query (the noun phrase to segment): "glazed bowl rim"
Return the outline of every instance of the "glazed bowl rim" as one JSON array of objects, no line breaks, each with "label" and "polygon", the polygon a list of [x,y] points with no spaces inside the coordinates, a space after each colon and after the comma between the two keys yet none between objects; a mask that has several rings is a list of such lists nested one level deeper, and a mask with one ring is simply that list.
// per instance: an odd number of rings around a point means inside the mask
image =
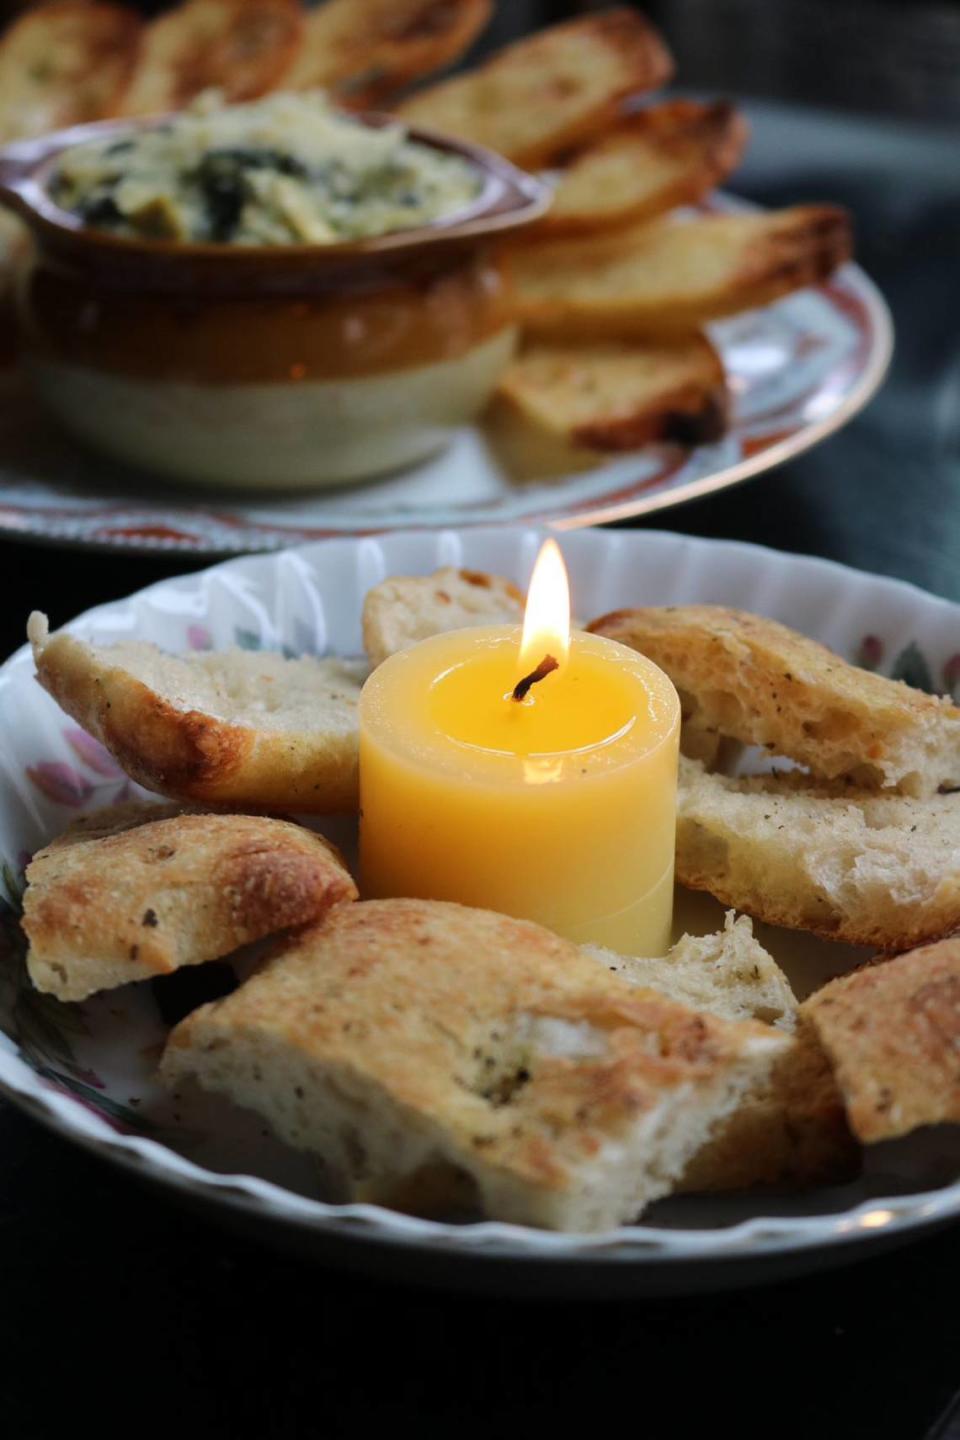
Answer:
[{"label": "glazed bowl rim", "polygon": [[[408,254],[429,246],[483,238],[532,223],[548,210],[552,192],[549,184],[521,170],[500,155],[481,146],[417,126],[402,125],[409,139],[466,160],[482,175],[484,183],[475,201],[423,225],[337,243],[255,245],[150,239],[120,235],[86,226],[80,218],[55,203],[46,184],[56,159],[67,151],[95,140],[155,129],[175,118],[177,111],[158,115],[103,120],[62,129],[40,137],[17,141],[0,149],[0,204],[17,214],[34,231],[87,252],[165,262],[208,260],[222,264],[242,260],[246,265],[284,260],[321,263]],[[349,118],[374,128],[400,123],[396,116],[372,112],[346,112]]]}]

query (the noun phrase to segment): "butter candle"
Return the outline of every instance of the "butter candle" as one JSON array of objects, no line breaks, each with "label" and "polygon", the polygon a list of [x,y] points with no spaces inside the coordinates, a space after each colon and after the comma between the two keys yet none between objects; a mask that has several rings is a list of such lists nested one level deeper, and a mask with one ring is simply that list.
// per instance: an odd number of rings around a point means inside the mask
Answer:
[{"label": "butter candle", "polygon": [[556,546],[533,576],[524,627],[485,627],[440,634],[386,660],[368,679],[360,700],[361,887],[367,897],[406,896],[453,900],[537,921],[579,943],[592,942],[632,954],[661,955],[669,946],[672,915],[676,785],[680,708],[672,683],[650,660],[607,638],[569,630],[569,603]]}]

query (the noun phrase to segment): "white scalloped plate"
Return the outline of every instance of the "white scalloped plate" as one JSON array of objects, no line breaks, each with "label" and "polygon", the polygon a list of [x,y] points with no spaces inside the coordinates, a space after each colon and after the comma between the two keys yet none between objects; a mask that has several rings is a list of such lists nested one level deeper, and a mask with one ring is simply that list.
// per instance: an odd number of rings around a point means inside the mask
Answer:
[{"label": "white scalloped plate", "polygon": [[[9,910],[0,973],[0,1090],[72,1140],[282,1242],[349,1264],[465,1286],[529,1286],[531,1265],[538,1288],[598,1293],[696,1291],[831,1263],[960,1215],[960,1158],[947,1132],[876,1150],[863,1177],[851,1185],[804,1195],[673,1199],[652,1208],[642,1224],[592,1236],[551,1235],[502,1224],[449,1225],[410,1218],[369,1205],[331,1206],[316,1198],[312,1164],[266,1136],[257,1123],[222,1102],[164,1098],[151,1079],[163,1029],[150,985],[130,986],[80,1006],[63,1006],[23,985],[16,952],[19,929]],[[668,534],[585,531],[564,538],[577,612],[586,616],[629,603],[720,601],[784,619],[854,659],[960,695],[960,608],[904,584],[742,544],[710,542]],[[169,581],[87,613],[70,628],[107,642],[136,633],[174,650],[233,644],[355,654],[360,652],[360,605],[365,590],[386,574],[427,572],[444,563],[495,569],[525,584],[540,537],[536,529],[476,529],[324,541],[289,552],[240,559]],[[129,786],[107,755],[72,725],[34,681],[30,656],[22,649],[0,671],[0,843],[8,895],[18,887],[25,856],[64,826],[78,808],[110,803]],[[780,931],[762,934],[802,994],[850,965],[859,953]],[[682,920],[691,928],[715,928],[714,902],[686,898]]]}]

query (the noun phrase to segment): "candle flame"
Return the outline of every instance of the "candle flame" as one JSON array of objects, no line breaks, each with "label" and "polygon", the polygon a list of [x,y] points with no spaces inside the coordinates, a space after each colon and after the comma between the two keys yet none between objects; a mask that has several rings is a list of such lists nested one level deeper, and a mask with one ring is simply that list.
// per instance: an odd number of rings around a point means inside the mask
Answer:
[{"label": "candle flame", "polygon": [[521,672],[531,671],[549,654],[562,666],[568,658],[570,642],[570,599],[568,578],[563,558],[556,541],[549,539],[543,543],[532,573],[526,604],[519,661]]}]

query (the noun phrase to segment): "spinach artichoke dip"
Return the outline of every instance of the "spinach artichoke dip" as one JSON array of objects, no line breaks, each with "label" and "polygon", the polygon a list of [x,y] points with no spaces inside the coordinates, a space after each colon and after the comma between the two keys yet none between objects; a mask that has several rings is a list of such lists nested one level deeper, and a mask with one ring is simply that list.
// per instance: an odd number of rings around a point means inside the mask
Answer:
[{"label": "spinach artichoke dip", "polygon": [[49,188],[55,201],[91,228],[135,238],[259,246],[337,243],[417,227],[463,210],[478,198],[483,178],[468,161],[408,138],[402,125],[372,128],[332,109],[322,94],[281,94],[253,103],[225,108],[206,98],[165,124],[127,137],[73,147],[62,156]]}]

